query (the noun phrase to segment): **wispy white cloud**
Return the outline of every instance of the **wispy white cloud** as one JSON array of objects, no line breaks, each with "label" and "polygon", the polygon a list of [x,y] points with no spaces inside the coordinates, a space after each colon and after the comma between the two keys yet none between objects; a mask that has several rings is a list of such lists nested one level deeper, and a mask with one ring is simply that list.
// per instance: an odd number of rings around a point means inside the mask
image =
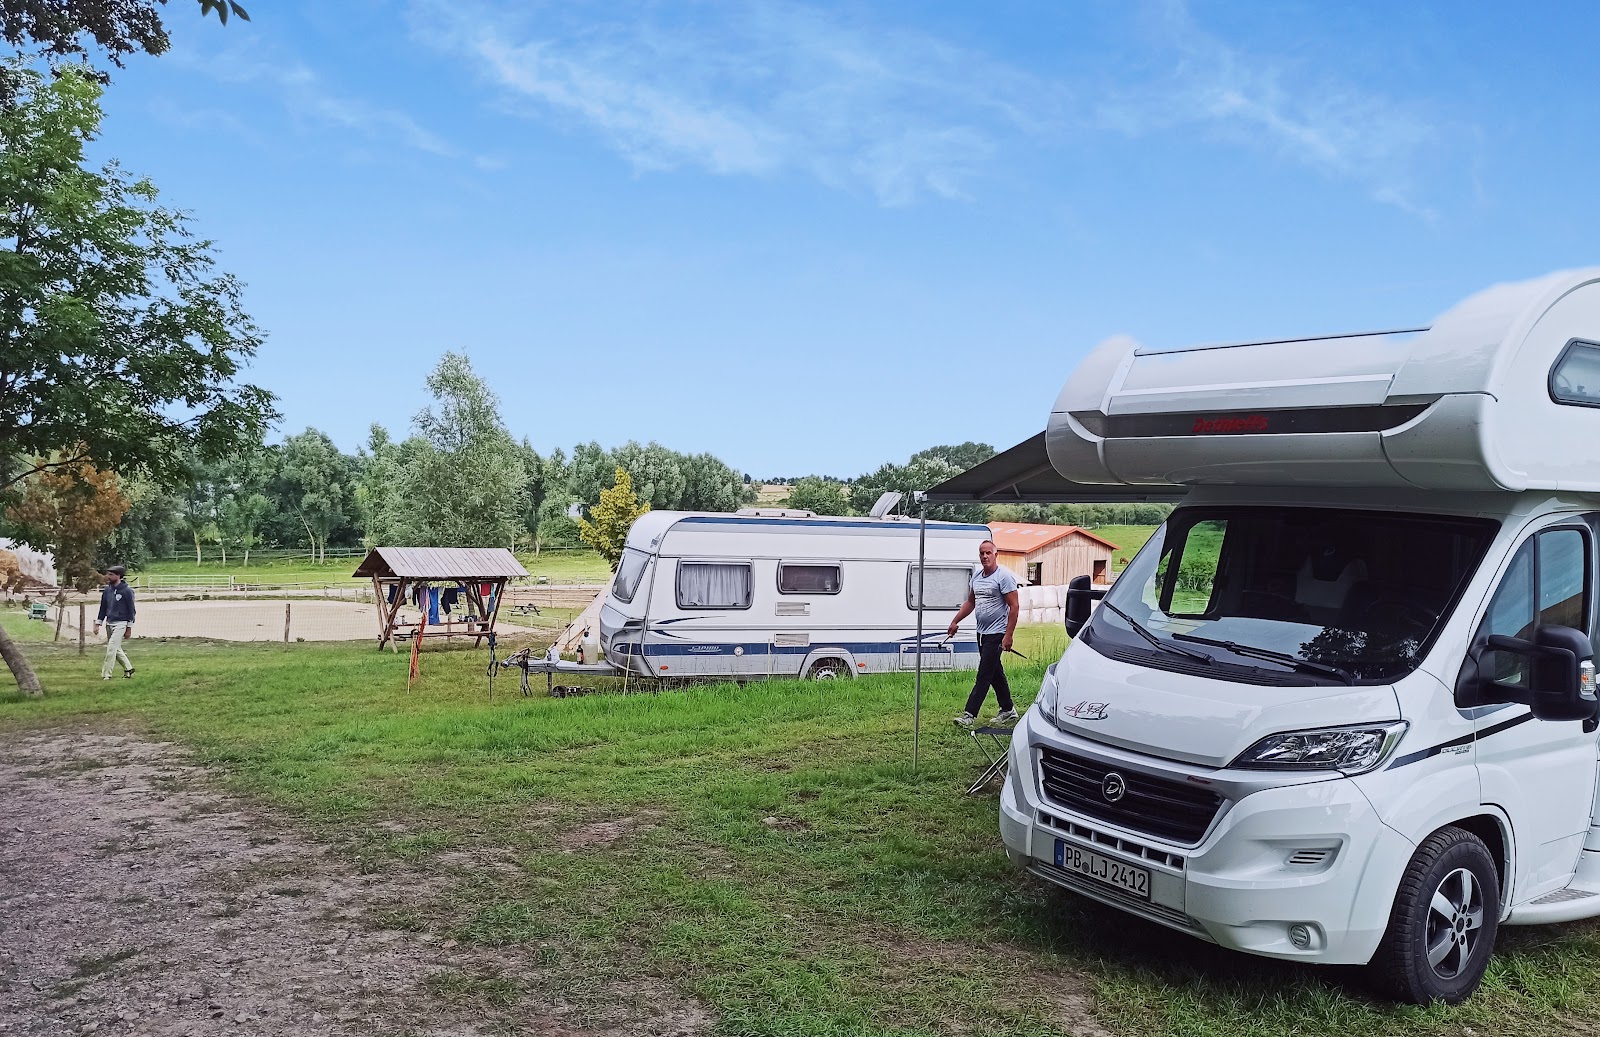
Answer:
[{"label": "wispy white cloud", "polygon": [[345,94],[328,85],[316,72],[299,60],[272,61],[238,49],[211,56],[179,53],[177,59],[222,83],[264,85],[277,94],[288,112],[295,118],[354,133],[366,143],[387,143],[445,158],[470,158],[481,166],[485,159],[467,155],[439,135],[421,125],[407,113]]},{"label": "wispy white cloud", "polygon": [[479,0],[408,0],[414,36],[471,64],[494,87],[501,103],[521,115],[598,134],[639,171],[697,167],[715,174],[774,177],[802,171],[833,187],[868,192],[885,206],[969,195],[984,174],[1007,159],[1070,146],[1094,134],[1204,134],[1359,185],[1375,199],[1429,218],[1420,171],[1437,155],[1441,137],[1471,134],[1440,123],[1423,104],[1392,97],[1280,57],[1253,54],[1198,26],[1183,0],[1152,0],[1136,9],[1148,33],[1138,40],[1137,60],[1107,74],[1069,66],[1036,72],[922,32],[889,27],[793,0],[728,0],[723,3],[591,5],[560,3],[489,4]]},{"label": "wispy white cloud", "polygon": [[674,7],[668,24],[653,6],[620,11],[604,23],[574,22],[570,5],[544,6],[534,18],[507,18],[502,8],[441,0],[413,0],[416,34],[471,61],[526,114],[565,121],[600,133],[639,170],[666,170],[693,165],[718,174],[771,176],[801,169],[834,186],[868,191],[884,205],[907,204],[925,196],[961,198],[975,175],[1013,138],[1037,134],[1058,123],[1065,108],[1065,88],[928,35],[863,26],[782,0],[750,0],[724,7]]},{"label": "wispy white cloud", "polygon": [[1448,126],[1425,105],[1365,89],[1333,73],[1270,56],[1252,54],[1199,27],[1184,0],[1158,0],[1145,8],[1155,53],[1169,61],[1169,71],[1151,81],[1114,87],[1094,107],[1094,119],[1102,126],[1134,137],[1201,126],[1250,147],[1263,148],[1282,158],[1364,186],[1374,199],[1431,219],[1434,213],[1419,197],[1420,171],[1438,155],[1444,136],[1471,136],[1464,128]]}]

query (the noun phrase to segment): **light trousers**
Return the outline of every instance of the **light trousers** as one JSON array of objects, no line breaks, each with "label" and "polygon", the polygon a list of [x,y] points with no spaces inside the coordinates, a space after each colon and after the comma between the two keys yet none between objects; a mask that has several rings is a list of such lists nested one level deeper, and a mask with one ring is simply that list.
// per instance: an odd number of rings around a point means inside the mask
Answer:
[{"label": "light trousers", "polygon": [[125,622],[113,622],[107,624],[108,634],[107,648],[102,667],[102,678],[112,677],[114,665],[119,663],[124,670],[132,669],[132,664],[122,647],[125,632],[129,624]]}]

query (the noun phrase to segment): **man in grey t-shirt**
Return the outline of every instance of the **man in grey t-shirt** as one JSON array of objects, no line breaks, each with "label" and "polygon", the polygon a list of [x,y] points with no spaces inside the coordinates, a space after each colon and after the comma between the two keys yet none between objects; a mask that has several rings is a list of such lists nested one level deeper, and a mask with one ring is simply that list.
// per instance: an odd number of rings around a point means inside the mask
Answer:
[{"label": "man in grey t-shirt", "polygon": [[954,719],[960,726],[971,726],[981,709],[989,688],[993,686],[1000,711],[994,719],[1000,723],[1018,720],[1001,660],[1003,652],[1012,648],[1015,628],[1019,617],[1018,581],[1010,571],[998,565],[996,544],[986,539],[979,548],[980,567],[971,578],[967,599],[948,627],[948,635],[955,636],[960,620],[976,612],[980,659],[974,687],[967,701],[965,711]]}]

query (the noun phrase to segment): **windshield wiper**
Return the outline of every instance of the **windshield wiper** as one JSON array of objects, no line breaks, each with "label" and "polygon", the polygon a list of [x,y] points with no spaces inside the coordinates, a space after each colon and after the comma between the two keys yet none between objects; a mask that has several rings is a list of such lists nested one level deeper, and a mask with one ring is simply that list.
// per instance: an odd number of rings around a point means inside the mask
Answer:
[{"label": "windshield wiper", "polygon": [[1214,659],[1206,654],[1176,645],[1159,637],[1136,621],[1128,614],[1113,604],[1102,600],[1101,606],[1110,610],[1126,622],[1134,632],[1159,650],[1181,655],[1208,664],[1213,663]]},{"label": "windshield wiper", "polygon": [[1212,639],[1184,633],[1172,634],[1175,639],[1222,648],[1242,657],[1275,662],[1304,671],[1318,673],[1333,677],[1353,686],[1356,682],[1354,675],[1338,667],[1309,660],[1287,653],[1231,641]]}]

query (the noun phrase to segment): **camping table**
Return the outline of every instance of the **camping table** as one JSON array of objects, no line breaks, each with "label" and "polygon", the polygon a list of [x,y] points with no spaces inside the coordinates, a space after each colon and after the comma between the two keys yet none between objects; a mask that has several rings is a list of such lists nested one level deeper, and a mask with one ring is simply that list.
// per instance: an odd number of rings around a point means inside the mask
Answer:
[{"label": "camping table", "polygon": [[1008,773],[1009,763],[1009,740],[1013,732],[1013,727],[988,725],[980,727],[967,729],[967,733],[986,761],[986,767],[979,776],[966,790],[967,795],[975,794],[996,777],[1003,779]]}]

